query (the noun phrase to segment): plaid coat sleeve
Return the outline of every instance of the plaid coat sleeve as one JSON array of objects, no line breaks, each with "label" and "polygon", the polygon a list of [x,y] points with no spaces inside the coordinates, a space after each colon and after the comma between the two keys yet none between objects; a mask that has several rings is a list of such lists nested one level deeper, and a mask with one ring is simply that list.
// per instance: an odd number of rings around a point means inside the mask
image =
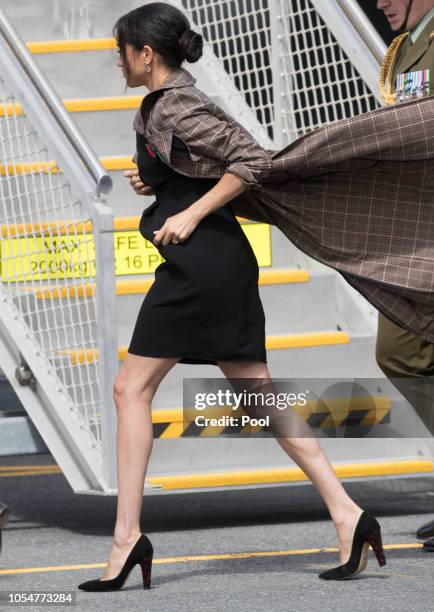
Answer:
[{"label": "plaid coat sleeve", "polygon": [[243,181],[246,186],[246,190],[259,183],[267,177],[272,167],[272,160],[270,152],[261,147],[254,137],[239,123],[219,106],[212,102],[206,94],[194,87],[173,89],[161,106],[157,121],[160,129],[173,129],[173,134],[182,139],[189,149],[192,161],[197,162],[204,158],[214,158],[226,166],[225,172],[237,174]]}]

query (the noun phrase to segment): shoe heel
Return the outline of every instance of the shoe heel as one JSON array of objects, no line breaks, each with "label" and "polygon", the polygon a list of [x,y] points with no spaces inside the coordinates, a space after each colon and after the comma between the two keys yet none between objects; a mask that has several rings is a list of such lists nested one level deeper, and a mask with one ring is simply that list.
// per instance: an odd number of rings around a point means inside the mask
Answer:
[{"label": "shoe heel", "polygon": [[380,567],[386,565],[386,561],[383,547],[382,542],[381,531],[378,529],[371,533],[367,539],[373,550],[375,554]]},{"label": "shoe heel", "polygon": [[150,589],[151,581],[151,574],[152,562],[153,554],[139,562],[141,568],[143,580],[143,589]]}]

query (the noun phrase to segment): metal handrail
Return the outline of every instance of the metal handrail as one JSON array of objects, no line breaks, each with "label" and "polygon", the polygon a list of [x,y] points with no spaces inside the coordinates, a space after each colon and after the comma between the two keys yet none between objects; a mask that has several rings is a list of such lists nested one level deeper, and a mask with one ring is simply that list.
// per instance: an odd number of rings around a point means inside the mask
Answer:
[{"label": "metal handrail", "polygon": [[113,183],[111,176],[107,174],[100,162],[98,157],[74,122],[50,83],[46,78],[33,58],[24,42],[11,23],[4,11],[0,7],[0,31],[12,51],[41,97],[44,101],[55,119],[83,163],[96,185],[96,196],[102,193],[107,194],[112,191]]},{"label": "metal handrail", "polygon": [[341,9],[350,21],[352,25],[380,65],[383,60],[386,50],[386,46],[380,35],[378,33],[365,13],[356,0],[337,0],[337,3]]}]

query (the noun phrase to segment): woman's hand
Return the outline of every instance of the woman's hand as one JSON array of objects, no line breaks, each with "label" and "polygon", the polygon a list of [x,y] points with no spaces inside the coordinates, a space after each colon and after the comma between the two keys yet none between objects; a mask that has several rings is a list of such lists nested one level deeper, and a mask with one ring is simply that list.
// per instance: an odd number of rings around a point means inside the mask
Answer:
[{"label": "woman's hand", "polygon": [[124,176],[130,179],[130,184],[138,196],[139,195],[156,195],[152,187],[144,184],[141,180],[139,176],[138,170],[124,170]]},{"label": "woman's hand", "polygon": [[200,220],[199,216],[194,212],[188,208],[172,216],[168,217],[162,227],[158,230],[154,230],[154,244],[159,244],[160,242],[164,245],[168,245],[169,243],[179,244],[185,241],[196,228]]}]

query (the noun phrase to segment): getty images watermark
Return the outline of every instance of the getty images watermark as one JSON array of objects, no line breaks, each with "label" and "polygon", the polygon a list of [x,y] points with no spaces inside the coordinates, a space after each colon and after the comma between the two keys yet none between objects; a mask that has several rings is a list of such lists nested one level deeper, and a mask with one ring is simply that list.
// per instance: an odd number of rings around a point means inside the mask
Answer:
[{"label": "getty images watermark", "polygon": [[282,437],[432,437],[434,433],[434,383],[420,378],[388,380],[383,378],[343,379],[284,379],[280,378],[269,380],[250,378],[183,378],[183,423],[182,436],[211,437],[215,436]]},{"label": "getty images watermark", "polygon": [[195,417],[195,424],[201,426],[215,425],[220,426],[244,426],[248,424],[252,426],[270,427],[270,414],[266,414],[261,417],[254,417],[249,414],[243,414],[236,416],[241,410],[252,409],[256,410],[260,407],[266,407],[281,410],[289,408],[307,406],[308,391],[297,393],[279,393],[256,391],[249,391],[245,389],[239,393],[226,389],[220,389],[215,392],[199,392],[194,395],[194,407],[196,411],[204,411],[208,408],[218,407],[231,409],[231,414],[224,414],[218,417],[212,417],[200,414]]}]

